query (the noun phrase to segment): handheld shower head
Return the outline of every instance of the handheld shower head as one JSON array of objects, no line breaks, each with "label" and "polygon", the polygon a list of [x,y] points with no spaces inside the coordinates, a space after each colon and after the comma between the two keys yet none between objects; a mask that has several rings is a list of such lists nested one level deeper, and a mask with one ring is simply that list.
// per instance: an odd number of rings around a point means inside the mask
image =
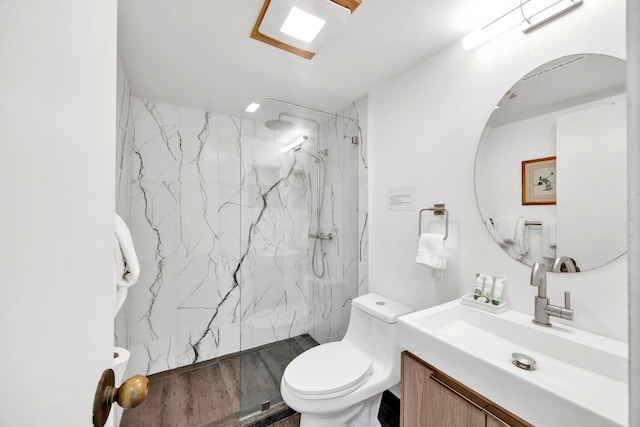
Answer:
[{"label": "handheld shower head", "polygon": [[299,151],[298,150],[302,147],[300,147],[304,142],[308,140],[308,136],[306,135],[300,135],[297,137],[286,146],[280,149],[284,153],[285,153],[291,150]]}]

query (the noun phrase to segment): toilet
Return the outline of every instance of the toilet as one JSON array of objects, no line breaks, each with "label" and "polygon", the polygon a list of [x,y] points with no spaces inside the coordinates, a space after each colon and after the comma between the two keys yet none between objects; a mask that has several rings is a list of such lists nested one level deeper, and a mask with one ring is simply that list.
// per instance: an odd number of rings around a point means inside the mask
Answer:
[{"label": "toilet", "polygon": [[320,345],[306,351],[291,361],[284,371],[281,383],[281,395],[289,407],[301,413],[300,427],[365,427],[380,426],[377,416],[383,392],[400,382],[400,349],[396,343],[396,323],[399,316],[410,313],[412,309],[389,299],[371,293],[353,299],[348,329],[343,340]]}]

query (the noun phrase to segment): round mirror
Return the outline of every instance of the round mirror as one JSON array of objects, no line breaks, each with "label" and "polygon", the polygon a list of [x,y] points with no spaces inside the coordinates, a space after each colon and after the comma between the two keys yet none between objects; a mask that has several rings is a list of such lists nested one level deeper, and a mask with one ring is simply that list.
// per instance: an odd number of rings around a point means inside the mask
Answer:
[{"label": "round mirror", "polygon": [[610,56],[594,54],[580,54],[559,58],[542,65],[520,79],[501,99],[488,121],[478,147],[475,168],[475,185],[477,202],[482,218],[495,241],[512,257],[528,265],[538,261],[551,268],[558,257],[565,256],[574,260],[580,271],[597,268],[623,255],[626,251],[627,218],[626,213],[627,186],[626,177],[626,61]]}]

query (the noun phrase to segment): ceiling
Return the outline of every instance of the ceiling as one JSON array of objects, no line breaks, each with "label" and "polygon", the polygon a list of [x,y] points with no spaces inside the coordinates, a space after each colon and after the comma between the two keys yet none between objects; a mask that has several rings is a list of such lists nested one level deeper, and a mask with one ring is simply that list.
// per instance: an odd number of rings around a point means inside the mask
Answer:
[{"label": "ceiling", "polygon": [[562,57],[549,62],[532,71],[517,82],[498,104],[499,108],[495,110],[490,118],[489,123],[492,127],[496,127],[529,118],[621,94],[626,91],[626,61],[611,56],[594,54],[579,54]]},{"label": "ceiling", "polygon": [[519,0],[367,0],[350,16],[346,26],[310,60],[305,59],[248,37],[265,0],[118,0],[118,53],[127,74],[132,91],[137,96],[226,114],[241,115],[250,102],[264,98],[272,98],[331,112],[336,112],[418,62],[457,41],[465,35],[519,4]]}]

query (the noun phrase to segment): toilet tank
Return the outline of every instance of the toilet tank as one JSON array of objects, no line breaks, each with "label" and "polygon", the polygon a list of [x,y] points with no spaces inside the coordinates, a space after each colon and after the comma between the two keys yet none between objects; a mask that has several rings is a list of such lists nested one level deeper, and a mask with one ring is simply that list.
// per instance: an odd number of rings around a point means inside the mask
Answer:
[{"label": "toilet tank", "polygon": [[371,293],[355,298],[352,302],[351,314],[348,328],[343,341],[352,345],[372,360],[384,366],[399,365],[399,356],[400,350],[396,343],[397,333],[397,318],[402,315],[410,313],[414,310],[390,299]]}]

